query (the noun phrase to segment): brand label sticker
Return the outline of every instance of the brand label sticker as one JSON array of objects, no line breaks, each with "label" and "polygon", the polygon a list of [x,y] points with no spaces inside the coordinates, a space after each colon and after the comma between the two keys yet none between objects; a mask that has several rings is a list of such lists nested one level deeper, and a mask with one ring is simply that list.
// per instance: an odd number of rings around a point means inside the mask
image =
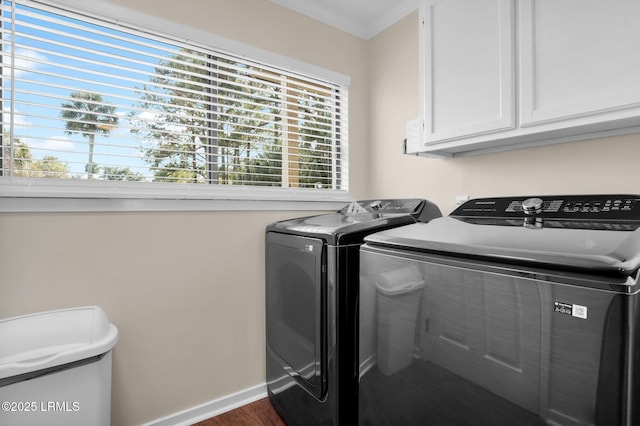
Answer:
[{"label": "brand label sticker", "polygon": [[555,301],[554,302],[554,311],[563,314],[570,315],[577,318],[583,319],[587,319],[587,314],[588,310],[586,306]]},{"label": "brand label sticker", "polygon": [[583,319],[587,319],[587,307],[585,306],[573,304],[572,307],[573,313],[571,314],[575,317]]}]

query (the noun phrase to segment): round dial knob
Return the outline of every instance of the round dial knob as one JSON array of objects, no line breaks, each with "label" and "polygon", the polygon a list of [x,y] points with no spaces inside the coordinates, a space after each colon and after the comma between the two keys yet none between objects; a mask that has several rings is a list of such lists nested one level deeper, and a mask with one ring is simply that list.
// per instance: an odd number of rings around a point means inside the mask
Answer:
[{"label": "round dial knob", "polygon": [[536,214],[542,212],[544,201],[539,198],[530,198],[522,201],[522,208],[525,214],[531,215]]}]

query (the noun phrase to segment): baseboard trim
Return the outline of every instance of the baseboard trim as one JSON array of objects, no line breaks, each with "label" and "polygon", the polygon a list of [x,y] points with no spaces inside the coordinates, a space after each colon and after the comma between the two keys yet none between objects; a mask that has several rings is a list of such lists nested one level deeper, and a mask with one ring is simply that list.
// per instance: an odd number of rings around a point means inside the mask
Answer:
[{"label": "baseboard trim", "polygon": [[267,388],[265,383],[260,385],[211,401],[145,424],[142,426],[189,426],[193,424],[232,410],[239,407],[267,397]]}]

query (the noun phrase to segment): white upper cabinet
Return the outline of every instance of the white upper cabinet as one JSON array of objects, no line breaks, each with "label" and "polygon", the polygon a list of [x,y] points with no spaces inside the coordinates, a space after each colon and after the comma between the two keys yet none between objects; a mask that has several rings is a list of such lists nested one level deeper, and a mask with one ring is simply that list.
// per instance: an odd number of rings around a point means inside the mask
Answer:
[{"label": "white upper cabinet", "polygon": [[439,0],[427,2],[425,11],[423,30],[426,68],[432,72],[424,74],[426,123],[424,139],[428,143],[515,127],[514,98],[515,64],[514,57],[513,10],[512,0]]},{"label": "white upper cabinet", "polygon": [[640,106],[640,0],[589,0],[535,1],[520,1],[519,19],[521,75],[520,122],[522,126],[577,117]]},{"label": "white upper cabinet", "polygon": [[420,17],[421,117],[409,126],[407,153],[436,156],[463,155],[578,140],[606,135],[640,132],[640,0],[427,0],[422,3]]}]

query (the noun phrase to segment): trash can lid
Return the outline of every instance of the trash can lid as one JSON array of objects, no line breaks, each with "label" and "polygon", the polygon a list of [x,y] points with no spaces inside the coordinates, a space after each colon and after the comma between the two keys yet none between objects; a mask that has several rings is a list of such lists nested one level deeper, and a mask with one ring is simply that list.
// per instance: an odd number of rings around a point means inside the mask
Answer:
[{"label": "trash can lid", "polygon": [[105,353],[112,349],[117,341],[118,331],[114,325],[109,323],[104,311],[99,306],[87,306],[32,314],[0,320],[0,379],[69,363]]}]

